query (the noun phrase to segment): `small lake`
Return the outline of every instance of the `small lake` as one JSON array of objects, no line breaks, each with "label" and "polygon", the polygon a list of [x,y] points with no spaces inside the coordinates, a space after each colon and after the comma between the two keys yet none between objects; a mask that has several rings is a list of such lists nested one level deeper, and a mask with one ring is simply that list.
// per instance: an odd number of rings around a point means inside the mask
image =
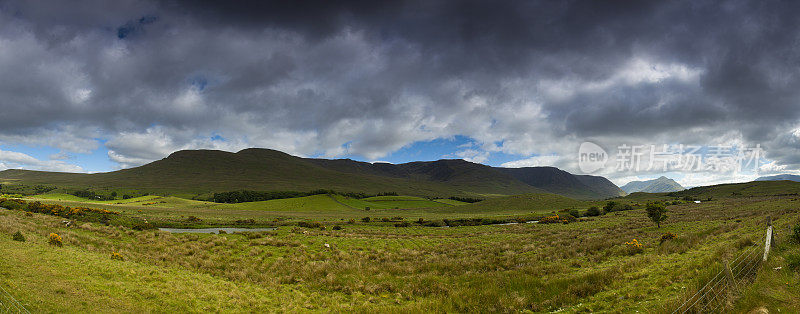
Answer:
[{"label": "small lake", "polygon": [[159,228],[160,231],[164,231],[172,233],[197,233],[218,234],[220,230],[226,233],[243,232],[254,232],[271,231],[277,228],[244,228],[222,227],[218,227],[216,228],[191,228],[187,229],[175,228]]}]

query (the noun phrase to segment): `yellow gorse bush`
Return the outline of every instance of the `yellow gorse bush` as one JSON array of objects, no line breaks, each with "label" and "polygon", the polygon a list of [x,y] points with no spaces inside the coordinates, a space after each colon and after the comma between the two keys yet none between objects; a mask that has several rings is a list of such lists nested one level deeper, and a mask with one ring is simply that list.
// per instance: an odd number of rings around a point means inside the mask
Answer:
[{"label": "yellow gorse bush", "polygon": [[120,253],[116,252],[112,252],[111,257],[112,260],[118,260],[122,261],[123,259],[122,255]]},{"label": "yellow gorse bush", "polygon": [[626,242],[624,243],[628,246],[634,248],[641,248],[642,246],[638,241],[637,239],[633,239],[632,241]]},{"label": "yellow gorse bush", "polygon": [[663,233],[660,239],[660,243],[662,243],[669,240],[673,239],[677,236],[676,235],[670,232]]},{"label": "yellow gorse bush", "polygon": [[48,238],[48,242],[49,244],[61,247],[63,245],[62,238],[61,236],[55,233],[50,233]]},{"label": "yellow gorse bush", "polygon": [[625,242],[625,246],[624,253],[628,255],[634,255],[643,252],[644,249],[642,244],[636,239],[634,239],[628,242]]},{"label": "yellow gorse bush", "polygon": [[543,224],[554,223],[567,223],[572,222],[576,220],[572,215],[565,215],[563,216],[555,215],[553,216],[548,216],[544,217],[539,220],[539,223]]}]

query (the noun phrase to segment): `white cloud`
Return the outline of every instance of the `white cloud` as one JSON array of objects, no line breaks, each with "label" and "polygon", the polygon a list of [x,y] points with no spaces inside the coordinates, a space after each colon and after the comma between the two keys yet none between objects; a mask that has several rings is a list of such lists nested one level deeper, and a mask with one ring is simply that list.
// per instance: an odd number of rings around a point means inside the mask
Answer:
[{"label": "white cloud", "polygon": [[49,171],[66,172],[84,172],[83,168],[74,164],[70,164],[60,160],[39,160],[29,155],[23,153],[11,151],[0,150],[0,170],[20,168],[35,170]]},{"label": "white cloud", "polygon": [[562,162],[562,157],[555,155],[544,155],[542,156],[534,156],[529,158],[513,161],[506,162],[501,165],[503,167],[512,168],[531,167],[552,166],[556,166],[561,160]]},{"label": "white cloud", "polygon": [[479,163],[485,163],[488,159],[490,152],[472,149],[467,149],[455,153],[454,155],[460,158],[470,162]]}]

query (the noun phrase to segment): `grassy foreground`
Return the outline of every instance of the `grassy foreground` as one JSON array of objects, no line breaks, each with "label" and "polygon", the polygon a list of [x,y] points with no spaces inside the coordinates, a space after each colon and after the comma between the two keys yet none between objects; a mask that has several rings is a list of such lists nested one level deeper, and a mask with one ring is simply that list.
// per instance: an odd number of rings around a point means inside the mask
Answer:
[{"label": "grassy foreground", "polygon": [[[757,307],[792,309],[799,305],[795,297],[800,279],[788,266],[787,259],[798,247],[786,240],[787,229],[798,222],[797,195],[721,198],[699,204],[689,203],[668,206],[670,218],[658,229],[651,223],[642,210],[618,211],[568,224],[517,224],[441,228],[417,226],[399,227],[384,223],[347,223],[345,218],[376,214],[382,210],[365,211],[344,206],[340,211],[291,209],[292,213],[304,219],[320,214],[325,230],[285,225],[272,232],[212,235],[174,234],[153,230],[138,231],[123,227],[79,222],[67,228],[59,217],[0,209],[0,284],[29,309],[38,312],[98,312],[319,311],[364,312],[387,311],[420,312],[553,311],[576,312],[599,311],[627,311],[657,312],[672,308],[696,288],[703,274],[763,239],[766,215],[773,217],[778,228],[776,256],[761,270],[748,290],[732,296],[728,311],[748,311]],[[471,205],[384,211],[407,220],[453,215],[548,212],[570,206],[591,206],[594,202],[568,204],[529,196],[516,198],[526,205],[537,201],[548,206],[502,209],[515,203],[513,199],[482,208]],[[251,208],[204,207],[177,199],[151,205],[106,204],[126,215],[149,215],[171,219],[179,213],[207,213],[208,217],[271,217],[282,210]],[[63,237],[63,248],[47,244],[47,235],[57,233]],[[17,230],[25,236],[25,243],[10,240]],[[677,238],[659,243],[664,232],[673,232]],[[635,238],[643,247],[636,248],[627,243]],[[112,252],[120,253],[122,260],[111,259]]]}]

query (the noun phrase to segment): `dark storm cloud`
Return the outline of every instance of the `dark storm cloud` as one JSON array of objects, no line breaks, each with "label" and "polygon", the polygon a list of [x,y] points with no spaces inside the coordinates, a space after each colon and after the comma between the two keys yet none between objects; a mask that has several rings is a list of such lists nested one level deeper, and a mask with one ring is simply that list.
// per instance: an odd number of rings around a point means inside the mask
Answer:
[{"label": "dark storm cloud", "polygon": [[796,168],[800,119],[797,101],[800,97],[800,33],[795,2],[763,1],[714,2],[710,1],[258,1],[80,1],[73,4],[8,1],[0,4],[0,70],[9,74],[0,78],[0,105],[7,119],[0,127],[0,142],[42,142],[43,134],[57,134],[54,145],[70,151],[89,151],[97,138],[107,139],[111,158],[125,165],[140,164],[181,148],[208,147],[234,150],[246,146],[267,146],[299,154],[359,155],[377,159],[412,142],[459,135],[475,138],[483,149],[523,155],[538,154],[568,156],[573,145],[559,145],[595,137],[614,145],[621,141],[687,141],[708,144],[730,139],[764,145],[777,162]]}]

